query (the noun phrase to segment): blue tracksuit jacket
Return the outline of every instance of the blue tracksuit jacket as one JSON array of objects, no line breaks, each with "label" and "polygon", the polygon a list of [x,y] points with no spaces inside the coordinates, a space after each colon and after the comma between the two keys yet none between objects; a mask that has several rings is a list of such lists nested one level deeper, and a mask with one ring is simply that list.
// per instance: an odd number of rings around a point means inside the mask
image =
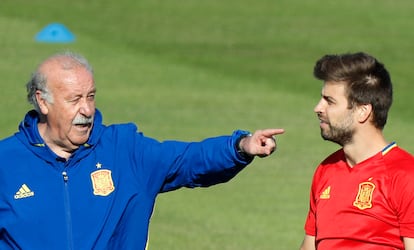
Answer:
[{"label": "blue tracksuit jacket", "polygon": [[185,187],[207,186],[228,181],[253,159],[243,159],[235,149],[235,141],[246,131],[236,131],[230,136],[223,136],[206,139],[200,142],[157,141],[142,135],[134,124],[103,125],[101,113],[97,109],[92,134],[87,143],[83,145],[67,160],[60,158],[47,147],[40,136],[37,127],[38,117],[35,111],[29,112],[19,126],[19,132],[5,139],[0,142],[0,249],[145,249],[149,223],[157,194]]}]

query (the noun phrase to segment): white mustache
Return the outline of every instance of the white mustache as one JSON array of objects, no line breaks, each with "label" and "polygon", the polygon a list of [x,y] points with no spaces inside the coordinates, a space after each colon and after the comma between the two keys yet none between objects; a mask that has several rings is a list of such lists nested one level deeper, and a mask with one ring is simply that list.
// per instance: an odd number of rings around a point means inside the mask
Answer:
[{"label": "white mustache", "polygon": [[86,117],[82,116],[79,116],[75,117],[75,118],[72,123],[74,125],[80,125],[91,124],[93,121],[93,117]]}]

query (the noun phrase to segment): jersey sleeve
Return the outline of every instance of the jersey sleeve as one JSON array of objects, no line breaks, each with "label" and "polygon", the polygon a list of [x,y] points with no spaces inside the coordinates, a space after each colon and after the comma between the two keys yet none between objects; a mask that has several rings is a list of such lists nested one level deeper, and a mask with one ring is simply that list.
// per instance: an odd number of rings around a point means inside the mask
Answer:
[{"label": "jersey sleeve", "polygon": [[319,180],[320,167],[318,167],[313,177],[312,183],[310,191],[309,205],[309,209],[306,220],[304,230],[305,228],[305,232],[307,235],[316,236],[316,196],[315,198],[316,190],[316,186]]},{"label": "jersey sleeve", "polygon": [[411,157],[412,160],[408,159],[398,163],[400,169],[390,182],[392,182],[391,196],[390,196],[398,218],[400,226],[401,237],[407,237],[414,238],[414,181],[413,183],[414,175],[414,158]]}]

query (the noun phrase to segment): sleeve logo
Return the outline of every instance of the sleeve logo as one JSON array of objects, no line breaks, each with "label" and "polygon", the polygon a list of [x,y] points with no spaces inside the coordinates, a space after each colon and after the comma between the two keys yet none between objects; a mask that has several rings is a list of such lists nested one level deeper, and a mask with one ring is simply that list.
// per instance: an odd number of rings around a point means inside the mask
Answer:
[{"label": "sleeve logo", "polygon": [[94,195],[107,196],[114,191],[115,188],[114,185],[111,174],[111,171],[106,169],[101,169],[91,173],[92,184],[93,188],[93,193]]},{"label": "sleeve logo", "polygon": [[321,199],[330,199],[330,196],[331,186],[329,186],[321,193],[320,198]]},{"label": "sleeve logo", "polygon": [[362,210],[367,209],[372,207],[372,200],[373,192],[375,188],[375,185],[371,182],[363,182],[359,184],[359,190],[355,200],[353,204],[356,207]]}]

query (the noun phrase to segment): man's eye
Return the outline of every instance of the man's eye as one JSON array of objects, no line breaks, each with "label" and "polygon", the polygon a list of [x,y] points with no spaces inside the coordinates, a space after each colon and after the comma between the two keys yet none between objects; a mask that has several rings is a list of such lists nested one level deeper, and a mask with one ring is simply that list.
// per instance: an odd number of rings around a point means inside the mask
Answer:
[{"label": "man's eye", "polygon": [[79,98],[73,98],[75,99],[72,99],[69,101],[73,103],[78,102]]}]

